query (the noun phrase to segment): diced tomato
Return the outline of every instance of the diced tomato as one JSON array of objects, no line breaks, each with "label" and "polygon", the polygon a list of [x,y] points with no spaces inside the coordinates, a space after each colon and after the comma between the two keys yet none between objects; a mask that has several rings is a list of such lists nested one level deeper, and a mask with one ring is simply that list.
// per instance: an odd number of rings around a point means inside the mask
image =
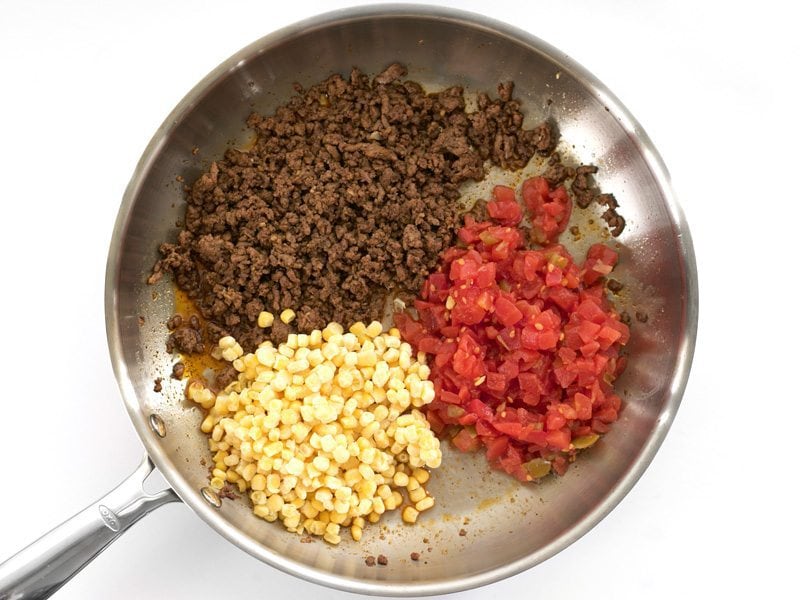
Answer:
[{"label": "diced tomato", "polygon": [[492,461],[503,455],[506,451],[509,445],[509,438],[501,434],[499,437],[489,439],[485,441],[486,449],[487,447],[486,455],[488,460]]},{"label": "diced tomato", "polygon": [[515,422],[495,422],[494,426],[498,431],[518,440],[519,438],[523,427],[521,423]]},{"label": "diced tomato", "polygon": [[524,442],[535,445],[544,447],[547,443],[547,437],[548,433],[543,430],[532,425],[526,425],[521,428],[518,439]]},{"label": "diced tomato", "polygon": [[494,372],[490,372],[486,374],[486,386],[488,390],[499,392],[503,392],[506,388],[507,384],[507,379],[500,373]]},{"label": "diced tomato", "polygon": [[496,263],[486,263],[477,268],[476,283],[479,288],[487,288],[494,284],[496,279]]},{"label": "diced tomato", "polygon": [[546,429],[549,431],[560,429],[566,425],[567,421],[566,417],[562,414],[557,411],[551,411],[547,413],[545,424],[546,422]]},{"label": "diced tomato", "polygon": [[437,338],[430,336],[423,336],[418,340],[417,345],[417,349],[422,352],[429,353],[437,353],[443,343]]},{"label": "diced tomato", "polygon": [[476,304],[465,303],[459,303],[451,310],[451,318],[454,323],[468,325],[475,325],[481,322],[487,311]]},{"label": "diced tomato", "polygon": [[540,350],[547,350],[555,348],[557,344],[559,335],[555,330],[551,330],[540,331],[537,340],[537,348]]},{"label": "diced tomato", "polygon": [[430,378],[434,382],[435,400],[424,409],[436,435],[451,437],[454,447],[472,452],[485,445],[489,463],[522,481],[529,481],[538,472],[564,473],[578,448],[571,442],[577,437],[605,433],[618,417],[623,404],[613,389],[614,380],[623,370],[627,359],[619,353],[629,340],[630,332],[608,300],[603,280],[618,262],[617,252],[602,244],[592,246],[581,266],[556,239],[568,224],[572,204],[563,185],[554,189],[541,177],[525,180],[520,194],[531,221],[533,239],[544,246],[537,249],[524,248],[525,232],[518,227],[523,212],[512,188],[497,186],[488,205],[490,220],[478,222],[468,215],[458,233],[461,244],[443,251],[439,269],[428,276],[414,305],[418,316],[398,312],[394,320],[404,340],[429,356]]},{"label": "diced tomato", "polygon": [[470,431],[466,428],[462,428],[452,439],[454,446],[463,452],[473,452],[479,449],[481,445],[481,442],[476,433]]},{"label": "diced tomato", "polygon": [[513,188],[506,186],[498,185],[493,188],[492,194],[495,201],[502,202],[516,202],[516,197],[515,192]]},{"label": "diced tomato", "polygon": [[595,337],[600,330],[602,326],[592,322],[584,320],[579,323],[577,327],[577,332],[584,344],[595,340]]},{"label": "diced tomato", "polygon": [[499,223],[509,226],[515,226],[519,224],[522,219],[522,209],[516,200],[514,190],[505,186],[496,186],[493,191],[494,199],[487,203],[487,210],[491,218]]},{"label": "diced tomato", "polygon": [[590,285],[609,274],[617,263],[618,259],[618,255],[615,251],[603,244],[594,244],[589,249],[586,260],[584,264],[584,270],[583,279],[586,284]]},{"label": "diced tomato", "polygon": [[582,393],[579,392],[574,395],[573,401],[575,405],[575,409],[577,414],[577,419],[584,420],[592,419],[592,403],[591,398]]},{"label": "diced tomato", "polygon": [[571,434],[569,430],[565,428],[553,431],[549,431],[546,435],[546,440],[548,445],[557,450],[564,450],[568,449],[571,442]]},{"label": "diced tomato", "polygon": [[544,244],[552,242],[565,230],[570,218],[572,207],[572,203],[564,187],[560,186],[552,191],[547,181],[542,177],[535,177],[524,181],[522,190],[523,200],[531,215],[532,229],[532,237],[537,243]]},{"label": "diced tomato", "polygon": [[602,309],[599,304],[594,301],[585,298],[578,306],[576,310],[577,315],[582,319],[590,321],[596,324],[604,324],[607,318],[607,314]]},{"label": "diced tomato", "polygon": [[500,322],[506,327],[510,327],[519,322],[523,315],[514,303],[505,296],[499,296],[495,302],[495,315]]},{"label": "diced tomato", "polygon": [[604,423],[611,423],[617,420],[617,411],[612,407],[605,407],[595,415],[596,419]]},{"label": "diced tomato", "polygon": [[540,392],[542,387],[538,377],[536,374],[527,372],[519,373],[517,378],[518,380],[520,389],[524,392],[531,392],[533,391]]},{"label": "diced tomato", "polygon": [[445,390],[441,390],[438,394],[438,398],[443,402],[450,404],[456,405],[460,405],[461,401],[458,395],[452,392]]},{"label": "diced tomato", "polygon": [[551,286],[548,291],[548,299],[555,303],[558,307],[567,312],[571,312],[577,304],[579,299],[579,295],[568,288],[558,285],[560,286]]},{"label": "diced tomato", "polygon": [[494,419],[494,412],[489,406],[480,400],[473,397],[466,406],[466,410],[471,413],[476,415],[480,418],[492,422]]},{"label": "diced tomato", "polygon": [[595,341],[591,341],[581,346],[580,349],[581,354],[586,357],[593,356],[601,347],[599,342]]}]

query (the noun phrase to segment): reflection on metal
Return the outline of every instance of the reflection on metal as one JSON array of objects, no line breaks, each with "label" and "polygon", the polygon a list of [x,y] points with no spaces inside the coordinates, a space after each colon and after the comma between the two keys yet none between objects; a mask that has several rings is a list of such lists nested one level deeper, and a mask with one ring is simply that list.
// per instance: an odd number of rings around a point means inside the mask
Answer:
[{"label": "reflection on metal", "polygon": [[149,416],[149,425],[153,432],[157,434],[160,438],[164,438],[166,434],[166,427],[164,422],[162,418],[154,413]]},{"label": "reflection on metal", "polygon": [[203,497],[210,505],[216,508],[220,508],[222,504],[221,500],[217,493],[210,487],[206,486],[200,490]]}]

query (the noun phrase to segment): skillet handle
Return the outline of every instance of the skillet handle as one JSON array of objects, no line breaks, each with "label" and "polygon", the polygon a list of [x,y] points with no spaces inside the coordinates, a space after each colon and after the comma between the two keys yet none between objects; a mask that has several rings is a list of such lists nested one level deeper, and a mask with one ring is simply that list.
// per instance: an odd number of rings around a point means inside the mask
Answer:
[{"label": "skillet handle", "polygon": [[142,517],[163,504],[180,500],[170,487],[153,495],[145,493],[142,486],[146,478],[155,469],[153,464],[146,455],[138,468],[126,479],[109,493],[49,532],[0,565],[0,600],[25,600],[47,598],[76,574],[125,531]]}]

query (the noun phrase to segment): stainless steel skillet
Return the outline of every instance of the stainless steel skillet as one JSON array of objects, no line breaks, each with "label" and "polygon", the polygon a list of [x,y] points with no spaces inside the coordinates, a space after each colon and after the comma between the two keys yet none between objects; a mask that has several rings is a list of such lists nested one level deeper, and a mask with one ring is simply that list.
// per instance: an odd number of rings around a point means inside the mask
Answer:
[{"label": "stainless steel skillet", "polygon": [[[329,13],[272,33],[234,55],[198,84],[171,113],[143,154],[123,199],[109,252],[106,288],[106,313],[109,348],[124,402],[148,454],[139,468],[116,489],[0,566],[0,598],[42,598],[53,592],[138,519],[164,503],[180,499],[225,538],[266,563],[317,583],[356,592],[392,595],[438,594],[479,586],[513,574],[545,560],[586,533],[621,500],[649,464],[671,424],[687,380],[696,335],[698,299],[696,267],[688,228],[670,189],[667,171],[644,131],[608,89],[564,54],[526,33],[473,14],[432,7],[383,5]],[[174,296],[168,280],[154,287],[144,283],[161,241],[174,235],[175,221],[181,218],[183,198],[175,175],[191,181],[203,169],[202,157],[219,156],[229,144],[247,144],[244,119],[253,109],[269,112],[291,95],[293,81],[310,84],[355,65],[374,74],[395,60],[408,65],[410,77],[434,88],[460,83],[469,91],[492,90],[499,81],[513,79],[531,124],[550,117],[558,123],[565,152],[577,161],[599,164],[598,184],[616,194],[629,226],[621,238],[621,264],[617,276],[627,285],[622,308],[649,314],[648,322],[634,327],[628,370],[619,382],[627,406],[615,427],[563,477],[526,487],[486,468],[483,456],[447,452],[445,464],[430,482],[438,504],[416,527],[404,526],[395,518],[368,529],[360,545],[346,540],[339,546],[301,542],[299,537],[254,517],[244,501],[222,501],[206,491],[207,471],[199,459],[208,456],[205,437],[199,432],[200,412],[184,402],[180,383],[167,380],[164,393],[153,392],[153,379],[168,374],[174,359],[164,352],[164,323],[174,310]],[[141,484],[155,464],[172,488],[154,495],[143,493]],[[366,567],[364,555],[385,554],[391,559],[386,567]],[[584,228],[598,214],[588,211],[577,216]],[[494,173],[490,181],[513,182],[517,176]],[[408,554],[421,551],[424,559],[413,563]]]}]

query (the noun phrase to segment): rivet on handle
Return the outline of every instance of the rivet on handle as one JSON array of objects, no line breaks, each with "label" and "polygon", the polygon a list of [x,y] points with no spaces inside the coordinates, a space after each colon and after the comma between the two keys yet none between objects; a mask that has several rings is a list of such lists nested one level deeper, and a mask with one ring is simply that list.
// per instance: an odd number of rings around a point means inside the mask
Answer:
[{"label": "rivet on handle", "polygon": [[149,416],[149,424],[154,433],[160,437],[164,438],[166,434],[166,427],[164,422],[160,416],[154,413]]},{"label": "rivet on handle", "polygon": [[201,494],[206,501],[211,505],[216,508],[220,508],[222,504],[221,500],[217,493],[210,487],[206,486],[206,487],[201,488]]}]

